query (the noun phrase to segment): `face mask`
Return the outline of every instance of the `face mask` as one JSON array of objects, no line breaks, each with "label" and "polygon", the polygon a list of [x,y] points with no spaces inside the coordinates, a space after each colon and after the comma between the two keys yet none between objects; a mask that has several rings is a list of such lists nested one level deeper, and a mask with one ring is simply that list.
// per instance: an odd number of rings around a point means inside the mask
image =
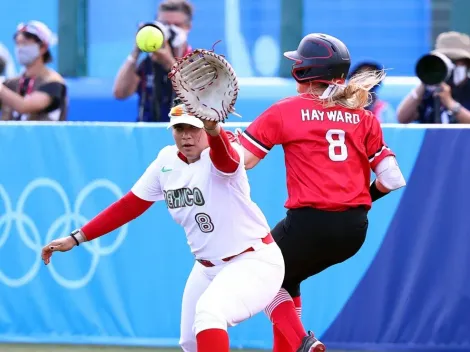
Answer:
[{"label": "face mask", "polygon": [[187,40],[187,32],[183,29],[175,25],[167,25],[157,21],[154,23],[161,28],[163,32],[165,40],[168,40],[173,48],[178,48],[185,44]]},{"label": "face mask", "polygon": [[40,48],[38,44],[29,44],[31,45],[17,46],[15,47],[15,51],[16,57],[19,63],[24,66],[27,66],[31,64],[39,57],[40,53]]},{"label": "face mask", "polygon": [[458,85],[464,81],[467,77],[468,73],[468,69],[467,67],[462,65],[459,65],[455,67],[453,71],[453,83],[456,85]]},{"label": "face mask", "polygon": [[170,29],[170,35],[172,38],[172,43],[171,43],[174,48],[178,48],[185,44],[187,40],[187,32],[183,29],[177,26],[171,24]]}]

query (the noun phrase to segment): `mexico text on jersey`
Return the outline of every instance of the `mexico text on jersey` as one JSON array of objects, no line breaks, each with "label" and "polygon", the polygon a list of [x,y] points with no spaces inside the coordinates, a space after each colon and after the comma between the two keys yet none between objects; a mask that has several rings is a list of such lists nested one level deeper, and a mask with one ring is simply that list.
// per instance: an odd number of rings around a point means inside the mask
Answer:
[{"label": "mexico text on jersey", "polygon": [[[250,189],[246,172],[242,162],[234,174],[226,174],[216,169],[210,159],[209,148],[203,151],[199,160],[189,164],[180,158],[176,146],[170,146],[163,149],[134,186],[131,191],[140,198],[150,201],[165,200],[168,209],[174,220],[184,228],[191,251],[198,259],[213,260],[229,257],[240,253],[250,247],[256,247],[269,232],[269,227],[263,214],[256,204],[250,199]],[[237,145],[238,151],[241,156],[241,146]]]}]

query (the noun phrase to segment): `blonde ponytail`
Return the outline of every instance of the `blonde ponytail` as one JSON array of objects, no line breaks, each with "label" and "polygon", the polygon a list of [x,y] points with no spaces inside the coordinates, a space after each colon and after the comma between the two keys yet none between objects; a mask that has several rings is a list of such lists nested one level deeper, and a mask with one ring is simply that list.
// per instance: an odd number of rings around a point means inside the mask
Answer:
[{"label": "blonde ponytail", "polygon": [[338,105],[352,109],[360,109],[365,107],[371,103],[372,99],[370,91],[373,87],[380,83],[385,77],[385,70],[375,71],[364,71],[355,75],[348,81],[346,85],[338,85],[332,89],[331,93],[328,96],[321,99],[325,107],[332,107]]}]

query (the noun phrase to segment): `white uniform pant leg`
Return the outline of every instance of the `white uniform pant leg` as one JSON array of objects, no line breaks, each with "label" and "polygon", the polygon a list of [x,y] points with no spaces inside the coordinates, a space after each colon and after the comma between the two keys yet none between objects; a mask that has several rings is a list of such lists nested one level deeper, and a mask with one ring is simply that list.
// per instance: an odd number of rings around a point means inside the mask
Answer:
[{"label": "white uniform pant leg", "polygon": [[196,339],[193,328],[196,309],[196,305],[199,299],[211,282],[211,278],[206,275],[203,270],[205,269],[202,265],[196,262],[187,280],[184,291],[182,301],[182,307],[180,329],[180,339],[179,343],[184,352],[197,352]]},{"label": "white uniform pant leg", "polygon": [[236,257],[224,265],[223,269],[219,272],[199,299],[196,308],[194,331],[195,335],[204,330],[211,329],[227,329],[227,326],[234,326],[260,312],[274,299],[282,284],[284,277],[284,261],[280,249],[273,243],[255,252],[249,252]]}]

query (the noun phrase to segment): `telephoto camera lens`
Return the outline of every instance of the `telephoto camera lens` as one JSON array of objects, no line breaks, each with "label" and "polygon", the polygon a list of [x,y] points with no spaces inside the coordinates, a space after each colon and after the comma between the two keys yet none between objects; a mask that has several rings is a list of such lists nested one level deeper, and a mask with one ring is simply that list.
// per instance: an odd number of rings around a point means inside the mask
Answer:
[{"label": "telephoto camera lens", "polygon": [[426,85],[437,85],[448,80],[452,74],[453,66],[452,61],[445,56],[439,53],[431,53],[425,55],[419,59],[416,65],[416,74],[419,79]]}]

